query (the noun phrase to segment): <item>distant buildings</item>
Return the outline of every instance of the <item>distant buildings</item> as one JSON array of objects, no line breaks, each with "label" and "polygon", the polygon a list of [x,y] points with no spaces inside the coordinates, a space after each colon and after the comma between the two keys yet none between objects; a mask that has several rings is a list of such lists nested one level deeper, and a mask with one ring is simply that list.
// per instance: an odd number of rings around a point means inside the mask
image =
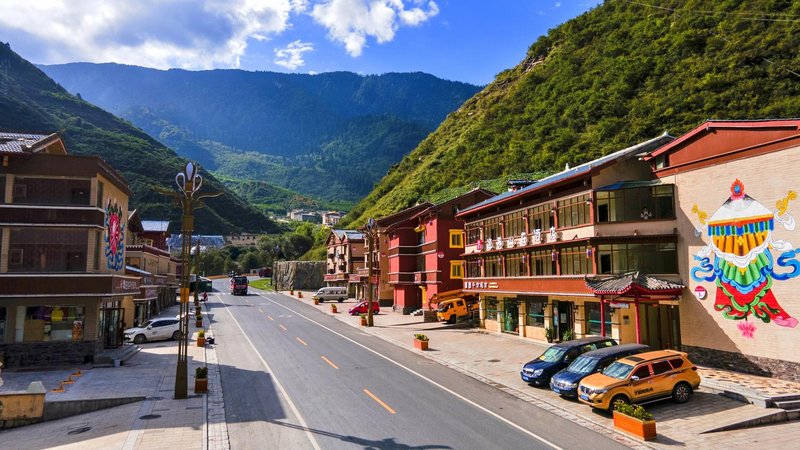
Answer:
[{"label": "distant buildings", "polygon": [[[201,247],[201,252],[208,248],[223,248],[226,244],[226,240],[224,236],[220,235],[192,235],[191,240],[191,244],[193,247],[199,244]],[[168,250],[171,254],[180,253],[182,242],[182,235],[178,234],[172,234],[166,241]]]},{"label": "distant buildings", "polygon": [[312,210],[298,209],[296,210],[292,210],[287,213],[287,217],[291,220],[317,223],[321,223],[330,227],[337,225],[340,220],[345,214],[344,212],[334,211],[324,211]]}]

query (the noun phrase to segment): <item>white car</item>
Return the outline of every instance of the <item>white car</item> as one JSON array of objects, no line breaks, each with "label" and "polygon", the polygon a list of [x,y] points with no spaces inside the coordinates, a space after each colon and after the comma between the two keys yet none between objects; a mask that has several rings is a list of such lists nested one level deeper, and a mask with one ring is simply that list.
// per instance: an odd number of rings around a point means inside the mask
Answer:
[{"label": "white car", "polygon": [[124,331],[125,339],[133,342],[136,344],[141,344],[147,341],[154,340],[163,340],[172,339],[177,340],[181,338],[180,321],[176,318],[161,318],[157,319],[152,319],[147,321],[139,327],[130,328]]}]

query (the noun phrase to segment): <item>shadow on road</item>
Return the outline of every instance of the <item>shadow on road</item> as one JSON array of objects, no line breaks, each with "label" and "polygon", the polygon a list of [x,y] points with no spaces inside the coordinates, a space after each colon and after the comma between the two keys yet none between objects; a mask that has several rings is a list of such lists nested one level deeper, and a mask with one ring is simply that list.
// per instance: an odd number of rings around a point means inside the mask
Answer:
[{"label": "shadow on road", "polygon": [[271,423],[281,426],[304,431],[308,431],[314,434],[334,438],[344,442],[351,443],[363,446],[367,450],[381,450],[385,449],[400,450],[415,450],[438,449],[451,449],[452,447],[445,445],[436,445],[436,444],[416,446],[411,446],[396,442],[394,438],[387,438],[380,440],[371,440],[349,435],[344,435],[317,429],[304,427],[294,424],[277,421],[268,421]]}]

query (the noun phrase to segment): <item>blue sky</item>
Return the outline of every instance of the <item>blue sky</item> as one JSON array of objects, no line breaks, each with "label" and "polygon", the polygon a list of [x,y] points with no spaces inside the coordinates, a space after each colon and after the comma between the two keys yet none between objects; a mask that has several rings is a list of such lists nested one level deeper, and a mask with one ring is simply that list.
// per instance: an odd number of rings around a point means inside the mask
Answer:
[{"label": "blue sky", "polygon": [[315,73],[343,70],[365,74],[422,71],[447,79],[482,84],[490,83],[495,75],[522,60],[528,47],[551,28],[592,8],[599,0],[554,1],[550,0],[138,0],[134,2],[101,0],[3,0],[3,12],[0,16],[0,40],[10,42],[13,49],[32,62],[46,64],[82,61],[124,63],[164,69],[174,67],[196,70],[216,68],[234,68],[301,73]]}]

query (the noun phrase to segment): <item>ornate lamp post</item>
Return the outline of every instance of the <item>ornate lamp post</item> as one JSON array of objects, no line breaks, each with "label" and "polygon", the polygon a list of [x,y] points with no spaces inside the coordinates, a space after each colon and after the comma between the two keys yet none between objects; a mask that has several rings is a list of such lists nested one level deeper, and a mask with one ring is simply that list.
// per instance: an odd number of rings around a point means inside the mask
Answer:
[{"label": "ornate lamp post", "polygon": [[367,222],[365,229],[365,237],[367,241],[367,263],[368,267],[367,298],[368,302],[367,315],[367,325],[372,328],[373,324],[373,281],[374,259],[374,253],[373,249],[377,235],[378,229],[376,221],[371,217]]},{"label": "ornate lamp post", "polygon": [[181,237],[181,252],[182,270],[180,284],[180,324],[181,338],[178,343],[178,357],[175,380],[174,399],[187,399],[187,389],[188,379],[187,372],[189,317],[190,263],[191,237],[194,227],[194,210],[203,207],[202,198],[215,197],[222,193],[216,193],[199,195],[198,192],[203,182],[203,178],[199,175],[197,166],[193,162],[188,162],[183,171],[176,175],[175,180],[180,192],[176,192],[156,187],[157,192],[173,197],[182,206]]}]

